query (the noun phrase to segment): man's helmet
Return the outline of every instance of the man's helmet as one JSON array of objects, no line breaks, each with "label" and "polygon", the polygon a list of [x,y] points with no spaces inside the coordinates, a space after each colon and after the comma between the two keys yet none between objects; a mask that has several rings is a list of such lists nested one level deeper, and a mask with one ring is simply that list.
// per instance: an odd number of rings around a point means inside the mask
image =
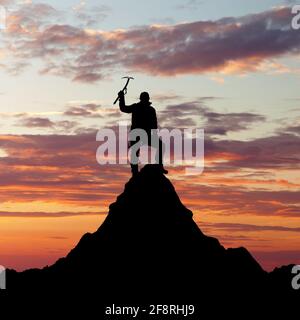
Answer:
[{"label": "man's helmet", "polygon": [[144,102],[148,102],[150,101],[150,97],[148,92],[142,92],[140,95],[140,101]]}]

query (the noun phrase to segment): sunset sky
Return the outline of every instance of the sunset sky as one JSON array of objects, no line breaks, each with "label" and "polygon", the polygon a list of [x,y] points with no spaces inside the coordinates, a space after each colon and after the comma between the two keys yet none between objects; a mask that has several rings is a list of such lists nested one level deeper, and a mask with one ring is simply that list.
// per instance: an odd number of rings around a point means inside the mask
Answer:
[{"label": "sunset sky", "polygon": [[140,1],[136,0],[74,1],[0,1],[7,11],[6,29],[0,31],[0,189],[0,264],[18,270],[50,264],[68,253],[84,233],[95,231],[106,217],[109,205],[122,191],[125,183],[130,177],[129,165],[98,165],[95,157],[97,148],[96,133],[100,128],[114,127],[118,122],[131,119],[112,104],[118,92],[124,84],[123,75],[136,77],[130,84],[126,98],[129,103],[135,103],[141,91],[148,91],[157,113],[160,127],[177,128],[203,128],[205,132],[205,169],[203,175],[185,176],[183,167],[169,167],[169,176],[184,204],[194,212],[194,219],[205,233],[217,237],[225,247],[245,246],[268,271],[281,264],[300,263],[300,43],[300,30],[291,29],[291,6],[298,1],[252,0],[202,0]]}]

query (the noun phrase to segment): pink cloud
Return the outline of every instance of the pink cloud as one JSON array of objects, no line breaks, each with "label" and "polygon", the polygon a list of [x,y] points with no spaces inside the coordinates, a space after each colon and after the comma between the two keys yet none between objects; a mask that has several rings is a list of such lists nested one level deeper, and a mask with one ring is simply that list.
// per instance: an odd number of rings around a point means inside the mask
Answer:
[{"label": "pink cloud", "polygon": [[[264,170],[290,170],[294,172],[299,164],[299,138],[295,135],[285,135],[286,134],[249,141],[214,140],[210,137],[206,141],[206,159],[211,159],[212,163],[204,172],[199,183],[199,177],[190,178],[188,185],[177,180],[180,194],[187,203],[198,210],[219,211],[221,207],[224,214],[251,214],[255,215],[295,217],[299,216],[299,192],[295,183],[283,179],[279,180]],[[0,148],[6,152],[8,156],[0,158],[0,185],[7,190],[0,195],[0,200],[11,199],[18,201],[24,200],[29,201],[49,199],[65,202],[79,203],[88,203],[95,205],[102,199],[109,203],[121,190],[124,184],[130,175],[129,166],[113,165],[99,166],[95,157],[96,151],[99,144],[96,140],[96,131],[71,135],[48,135],[0,136]],[[256,170],[254,175],[242,175],[241,168],[245,170]],[[180,168],[169,168],[172,175],[180,174]],[[218,159],[223,159],[227,159],[219,164]],[[230,179],[227,174],[235,176]],[[263,189],[264,185],[270,186]],[[272,186],[277,187],[274,191]]]},{"label": "pink cloud", "polygon": [[[38,6],[33,6],[33,21],[26,21],[25,15],[21,12],[17,12],[8,21],[8,29],[5,42],[11,57],[23,65],[29,63],[35,59],[40,59],[44,65],[40,70],[42,74],[53,74],[70,78],[75,81],[88,82],[96,82],[104,77],[115,68],[123,68],[152,75],[169,76],[184,74],[201,74],[211,72],[235,73],[256,72],[264,69],[263,64],[271,59],[285,55],[295,55],[299,52],[300,34],[290,28],[291,17],[290,8],[282,8],[236,18],[225,18],[215,21],[199,21],[168,26],[144,26],[126,30],[101,31],[84,29],[74,26],[37,22],[34,17],[40,13],[47,19],[53,15],[52,9]],[[275,64],[271,64],[270,68],[276,68]]]}]

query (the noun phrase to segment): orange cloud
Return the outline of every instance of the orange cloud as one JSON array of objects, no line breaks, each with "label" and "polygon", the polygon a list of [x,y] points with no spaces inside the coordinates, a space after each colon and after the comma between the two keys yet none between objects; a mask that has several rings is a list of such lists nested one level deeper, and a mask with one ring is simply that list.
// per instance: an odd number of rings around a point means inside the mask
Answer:
[{"label": "orange cloud", "polygon": [[[253,219],[250,224],[269,227],[269,230],[255,229],[252,235],[239,234],[236,227],[232,237],[228,239],[228,230],[210,226],[209,232],[219,237],[227,245],[245,245],[253,251],[282,250],[280,234],[287,233],[284,244],[289,248],[295,248],[296,232],[287,228],[297,228],[300,224],[299,218],[300,210],[300,189],[296,177],[298,173],[299,139],[296,131],[294,134],[282,132],[278,135],[247,141],[216,140],[211,137],[207,137],[205,150],[209,165],[201,176],[184,177],[184,167],[171,167],[169,176],[185,205],[194,211],[195,218],[209,222],[232,223],[226,226],[233,228],[233,223],[246,224],[246,219]],[[73,135],[26,135],[22,136],[0,135],[0,148],[4,150],[6,155],[0,158],[0,215],[1,223],[11,235],[6,237],[6,246],[14,248],[16,254],[22,255],[20,250],[26,249],[26,255],[30,256],[30,241],[35,241],[35,229],[39,229],[42,219],[53,219],[64,226],[66,221],[79,218],[94,219],[93,229],[99,225],[99,221],[95,219],[95,214],[102,215],[108,211],[108,206],[122,190],[130,175],[128,166],[99,166],[96,162],[95,155],[98,144],[95,138],[96,132]],[[40,259],[38,265],[51,261],[69,250],[79,237],[79,231],[69,236],[73,240],[56,255],[41,254],[42,258],[38,258],[44,247],[35,244],[35,259]],[[14,230],[14,220],[31,221],[26,226],[28,233],[28,243],[25,249],[21,245],[21,239]],[[17,263],[22,269],[22,262],[4,254],[4,248],[1,257],[9,264]],[[47,242],[49,247],[61,248],[58,239]],[[277,219],[273,229],[266,223],[271,219]],[[64,236],[62,231],[55,237]],[[209,114],[212,118],[219,115]],[[23,267],[28,265],[24,262]]]}]

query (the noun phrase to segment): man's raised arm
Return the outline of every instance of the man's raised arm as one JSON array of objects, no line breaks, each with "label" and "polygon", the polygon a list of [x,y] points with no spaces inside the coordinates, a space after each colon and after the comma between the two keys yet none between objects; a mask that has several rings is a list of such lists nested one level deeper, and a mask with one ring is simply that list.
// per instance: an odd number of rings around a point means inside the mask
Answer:
[{"label": "man's raised arm", "polygon": [[126,106],[125,101],[124,93],[125,92],[121,91],[118,93],[119,99],[119,105],[120,111],[124,112],[125,113],[132,113],[132,105],[130,106]]}]

